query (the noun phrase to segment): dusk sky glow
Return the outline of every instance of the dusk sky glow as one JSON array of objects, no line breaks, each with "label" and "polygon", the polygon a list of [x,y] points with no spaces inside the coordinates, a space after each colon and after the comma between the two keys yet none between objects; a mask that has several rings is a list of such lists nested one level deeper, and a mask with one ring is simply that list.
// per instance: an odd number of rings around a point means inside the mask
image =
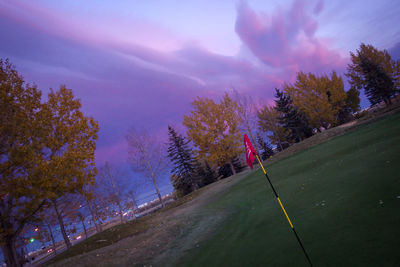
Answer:
[{"label": "dusk sky glow", "polygon": [[9,58],[28,83],[36,83],[46,94],[49,88],[58,89],[61,84],[66,84],[82,102],[84,112],[94,117],[100,124],[99,139],[97,145],[96,162],[101,165],[105,160],[118,164],[125,164],[127,157],[127,145],[124,137],[130,127],[144,128],[158,135],[166,136],[168,124],[176,126],[179,131],[183,130],[181,122],[190,109],[190,103],[197,96],[215,98],[234,88],[241,93],[251,94],[255,100],[262,99],[263,103],[272,103],[274,88],[293,81],[297,71],[328,73],[334,70],[343,75],[349,60],[349,51],[355,51],[362,42],[387,50],[395,57],[400,57],[400,2],[395,0],[367,1],[257,1],[208,1],[161,1],[62,1],[42,0],[36,1],[0,0],[0,58]]}]

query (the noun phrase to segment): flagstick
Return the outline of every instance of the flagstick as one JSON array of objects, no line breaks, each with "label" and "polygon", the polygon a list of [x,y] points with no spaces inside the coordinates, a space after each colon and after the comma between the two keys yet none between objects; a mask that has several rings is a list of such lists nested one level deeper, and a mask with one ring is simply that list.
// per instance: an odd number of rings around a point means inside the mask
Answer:
[{"label": "flagstick", "polygon": [[294,227],[288,215],[285,210],[277,193],[268,176],[257,154],[255,155],[266,177],[272,189],[283,212],[286,217],[287,220],[297,239],[297,240],[301,247],[311,267],[312,266],[313,266],[309,257],[299,237],[296,232]]}]

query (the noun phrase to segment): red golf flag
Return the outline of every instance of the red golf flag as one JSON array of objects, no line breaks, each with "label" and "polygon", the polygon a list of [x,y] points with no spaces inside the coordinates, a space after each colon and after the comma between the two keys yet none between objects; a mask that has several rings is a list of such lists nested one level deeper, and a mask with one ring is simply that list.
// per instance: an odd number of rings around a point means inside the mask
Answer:
[{"label": "red golf flag", "polygon": [[249,165],[251,169],[253,169],[253,165],[252,164],[254,160],[256,153],[256,152],[251,143],[247,135],[245,133],[244,138],[244,143],[246,150],[246,161],[248,165]]}]

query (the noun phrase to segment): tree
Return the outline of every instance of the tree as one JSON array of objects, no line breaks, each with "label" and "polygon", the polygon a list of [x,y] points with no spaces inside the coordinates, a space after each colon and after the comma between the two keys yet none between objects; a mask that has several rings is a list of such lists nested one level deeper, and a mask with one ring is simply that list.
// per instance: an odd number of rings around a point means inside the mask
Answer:
[{"label": "tree", "polygon": [[92,117],[87,117],[80,111],[81,105],[80,101],[74,98],[73,91],[62,85],[59,90],[55,92],[51,90],[48,96],[46,108],[50,118],[48,121],[51,130],[47,137],[46,156],[48,164],[48,173],[55,180],[51,188],[52,194],[49,198],[52,203],[60,223],[62,235],[68,247],[72,246],[63,227],[62,217],[57,207],[57,199],[67,194],[79,193],[83,191],[84,186],[93,182],[97,171],[95,167],[94,158],[94,153],[96,146],[97,133],[99,129],[98,124]]},{"label": "tree", "polygon": [[260,135],[257,135],[257,141],[259,145],[262,149],[261,157],[263,161],[267,159],[274,154],[274,153],[270,144],[267,144]]},{"label": "tree", "polygon": [[80,211],[78,211],[76,215],[77,215],[77,219],[81,222],[85,235],[86,240],[88,237],[87,230],[85,222],[86,217],[84,213]]},{"label": "tree", "polygon": [[95,185],[90,185],[86,186],[85,191],[88,194],[83,194],[85,203],[86,201],[86,206],[89,210],[91,216],[91,220],[95,226],[96,232],[102,231],[102,224],[110,215],[108,199],[104,196],[102,191],[98,183],[93,184]]},{"label": "tree", "polygon": [[19,266],[15,244],[17,238],[25,226],[44,205],[48,194],[49,177],[46,173],[46,163],[41,152],[45,149],[45,138],[48,129],[42,127],[47,117],[41,99],[41,92],[33,85],[26,84],[22,78],[8,60],[0,60],[0,186],[0,244],[7,266]]},{"label": "tree", "polygon": [[161,196],[157,183],[156,179],[164,172],[167,165],[165,158],[163,145],[159,142],[155,136],[150,135],[145,131],[139,131],[132,127],[128,132],[126,138],[129,148],[129,160],[131,167],[134,172],[138,172],[143,174],[147,177],[151,178],[160,202],[164,208],[164,203]]},{"label": "tree", "polygon": [[47,102],[42,103],[40,91],[34,86],[24,83],[23,79],[9,62],[0,60],[0,185],[0,243],[7,266],[19,266],[15,246],[16,239],[26,224],[35,219],[35,214],[41,211],[43,207],[65,193],[76,191],[84,184],[90,181],[91,175],[87,176],[87,172],[94,173],[94,157],[95,141],[98,128],[97,123],[91,118],[86,118],[79,110],[81,102],[73,99],[72,91],[68,90],[63,87],[57,93],[52,92],[48,95]]},{"label": "tree", "polygon": [[195,166],[195,173],[198,178],[201,187],[205,186],[214,182],[217,181],[218,178],[214,168],[211,167],[207,161],[203,160],[204,161],[196,161]]},{"label": "tree", "polygon": [[[66,194],[49,203],[51,204],[45,208],[39,215],[40,216],[39,220],[41,224],[49,228],[57,224],[60,228],[62,234],[65,234],[66,240],[63,235],[64,242],[67,247],[71,246],[69,235],[76,232],[75,222],[80,219],[80,216],[82,205],[83,196],[79,194]],[[51,228],[47,233],[52,239],[54,244],[54,240],[53,234]]]},{"label": "tree", "polygon": [[259,153],[258,148],[253,135],[253,131],[255,130],[257,123],[257,110],[256,106],[253,101],[252,97],[250,95],[240,94],[235,90],[233,90],[233,97],[232,97],[238,106],[238,113],[240,120],[239,128],[243,135],[248,134],[251,141],[254,145],[256,152]]},{"label": "tree", "polygon": [[[233,175],[232,171],[229,164],[226,164],[224,165],[218,169],[218,175],[223,178],[226,178],[232,175]],[[237,156],[232,162],[235,172],[238,173],[242,171],[246,166],[243,165],[241,161]]]},{"label": "tree", "polygon": [[50,213],[52,213],[52,211],[51,207],[46,207],[40,212],[35,215],[36,219],[37,217],[37,223],[36,221],[33,225],[31,222],[31,226],[34,225],[35,227],[33,231],[38,235],[34,236],[44,244],[50,241],[52,242],[53,251],[56,256],[57,254],[56,245],[53,230],[53,225],[54,227],[57,223],[57,219],[53,216],[48,216],[49,209],[50,209]]},{"label": "tree", "polygon": [[257,112],[258,120],[258,126],[259,130],[266,133],[271,143],[275,144],[278,148],[281,151],[288,146],[286,140],[287,135],[288,137],[289,131],[281,126],[278,119],[284,115],[279,111],[278,111],[273,107],[266,106]]},{"label": "tree", "polygon": [[194,160],[192,154],[193,154],[192,150],[188,145],[189,141],[181,135],[176,133],[175,129],[170,126],[168,126],[169,145],[168,150],[168,156],[170,159],[173,166],[171,173],[172,173],[171,180],[175,190],[181,191],[181,194],[185,195],[193,191],[198,189],[198,185],[194,175],[194,168],[193,164]]},{"label": "tree", "polygon": [[216,103],[212,100],[207,98],[198,98],[192,102],[193,109],[190,115],[184,117],[184,125],[188,130],[187,134],[190,139],[198,149],[197,151],[199,158],[204,159],[218,166],[222,166],[226,163],[230,165],[232,173],[236,174],[232,161],[243,151],[240,132],[238,127],[240,123],[240,118],[237,111],[238,107],[237,103],[226,93],[220,103]]},{"label": "tree", "polygon": [[392,60],[390,54],[385,50],[379,50],[371,45],[365,45],[363,42],[355,54],[350,51],[351,62],[348,66],[346,75],[349,79],[349,82],[352,88],[359,90],[364,89],[366,95],[372,105],[376,104],[383,101],[389,106],[391,103],[391,99],[399,88],[400,84],[400,61],[396,61]]},{"label": "tree", "polygon": [[118,214],[120,217],[120,222],[122,223],[124,222],[123,215],[123,202],[126,197],[125,186],[123,179],[124,179],[123,175],[117,168],[110,165],[107,161],[103,166],[99,168],[99,172],[97,176],[97,180],[98,184],[101,184],[103,195],[108,201],[111,206],[116,206],[118,210]]},{"label": "tree", "polygon": [[286,137],[289,142],[299,142],[306,138],[310,137],[312,134],[312,130],[308,123],[308,120],[304,113],[298,110],[298,108],[293,105],[293,101],[290,96],[285,94],[277,89],[275,96],[277,98],[275,101],[276,104],[275,109],[281,113],[283,117],[277,118],[282,127],[289,130],[290,134]]},{"label": "tree", "polygon": [[134,215],[135,220],[137,217],[136,211],[137,207],[136,192],[136,188],[133,189],[129,190],[127,196],[128,196],[128,200],[125,202],[125,206],[129,209],[131,209]]},{"label": "tree", "polygon": [[290,96],[293,101],[293,105],[306,115],[312,128],[320,129],[322,127],[326,128],[330,125],[336,125],[338,120],[338,115],[343,106],[345,105],[346,95],[342,78],[333,71],[330,77],[326,75],[317,76],[311,73],[298,72],[295,83],[292,85],[284,85],[284,93]]},{"label": "tree", "polygon": [[57,254],[57,252],[55,239],[52,227],[57,224],[57,222],[56,218],[48,216],[45,216],[46,212],[41,212],[43,213],[39,215],[41,220],[41,226],[39,230],[42,237],[43,241],[48,242],[46,241],[50,241],[52,242],[53,252],[56,256]]},{"label": "tree", "polygon": [[356,88],[350,88],[346,93],[346,99],[345,103],[339,112],[338,116],[338,120],[339,124],[342,124],[350,121],[353,119],[352,114],[360,110],[360,92],[355,89]]},{"label": "tree", "polygon": [[356,112],[360,110],[360,92],[355,89],[356,88],[350,88],[346,93],[346,106],[350,109],[352,113]]}]

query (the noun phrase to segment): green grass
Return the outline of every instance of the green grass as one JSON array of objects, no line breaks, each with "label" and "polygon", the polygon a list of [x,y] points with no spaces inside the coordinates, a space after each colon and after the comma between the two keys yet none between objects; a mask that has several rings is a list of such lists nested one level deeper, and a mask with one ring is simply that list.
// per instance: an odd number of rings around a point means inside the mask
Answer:
[{"label": "green grass", "polygon": [[[294,225],[315,266],[400,266],[400,230],[398,226],[400,222],[400,178],[398,168],[400,157],[400,114],[377,114],[351,127],[338,127],[312,137],[280,153],[264,164]],[[157,212],[133,222],[113,227],[95,235],[59,255],[48,264],[55,266],[209,266],[307,266],[307,262],[261,170],[250,172],[246,171],[203,188]]]},{"label": "green grass", "polygon": [[[367,125],[341,136],[269,165],[267,171],[315,266],[400,266],[400,197],[400,176],[399,172],[400,148],[400,113]],[[236,185],[218,199],[204,207],[205,216],[211,216],[220,210],[228,210],[229,214],[208,239],[189,251],[178,263],[183,266],[307,266],[307,262],[263,174],[258,170]]]}]

